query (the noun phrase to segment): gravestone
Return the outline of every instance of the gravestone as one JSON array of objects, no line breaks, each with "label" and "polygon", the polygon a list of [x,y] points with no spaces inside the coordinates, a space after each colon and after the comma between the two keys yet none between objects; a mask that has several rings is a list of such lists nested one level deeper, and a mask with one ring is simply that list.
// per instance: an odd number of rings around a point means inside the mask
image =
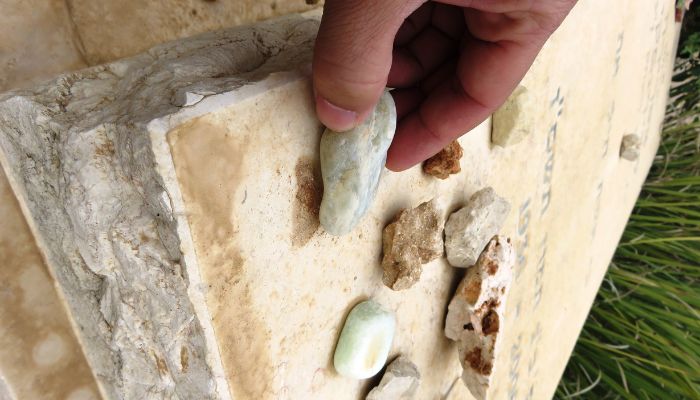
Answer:
[{"label": "gravestone", "polygon": [[[527,114],[529,136],[508,148],[492,145],[490,120],[462,137],[462,171],[442,181],[422,173],[420,165],[402,173],[385,172],[374,204],[365,219],[348,235],[335,238],[318,225],[318,145],[322,129],[314,115],[308,67],[319,15],[299,15],[161,45],[142,55],[68,75],[34,89],[0,95],[0,160],[55,281],[101,393],[108,398],[362,398],[376,382],[341,378],[332,368],[333,349],[347,312],[360,301],[372,297],[396,313],[397,332],[390,356],[407,355],[418,367],[422,380],[416,398],[459,398],[461,369],[455,347],[443,334],[446,306],[463,271],[449,266],[443,257],[424,266],[421,281],[406,291],[394,292],[382,285],[381,230],[398,211],[437,197],[446,214],[459,208],[475,191],[490,185],[514,206],[500,234],[512,238],[518,256],[501,336],[504,346],[494,365],[490,398],[551,398],[657,149],[671,72],[676,32],[672,2],[657,0],[610,2],[581,1],[545,47],[521,85],[528,89],[519,111]],[[639,157],[633,162],[619,157],[622,137],[632,132],[640,137]]]}]

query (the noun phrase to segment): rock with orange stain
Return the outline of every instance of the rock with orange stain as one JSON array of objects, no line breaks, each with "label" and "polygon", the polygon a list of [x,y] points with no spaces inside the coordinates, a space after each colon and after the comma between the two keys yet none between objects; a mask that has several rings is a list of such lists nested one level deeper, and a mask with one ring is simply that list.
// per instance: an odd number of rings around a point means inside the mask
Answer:
[{"label": "rock with orange stain", "polygon": [[461,172],[460,160],[463,155],[463,150],[460,144],[456,140],[452,142],[439,152],[427,160],[423,165],[423,171],[428,174],[440,179],[447,179],[451,174],[455,174]]},{"label": "rock with orange stain", "polygon": [[498,349],[498,339],[503,336],[500,329],[503,324],[506,299],[512,278],[512,271],[515,261],[515,253],[509,239],[496,235],[489,243],[480,256],[475,266],[469,269],[458,287],[456,292],[449,305],[444,334],[450,339],[458,342],[459,357],[463,368],[462,380],[476,399],[484,399],[490,383],[493,366]]}]

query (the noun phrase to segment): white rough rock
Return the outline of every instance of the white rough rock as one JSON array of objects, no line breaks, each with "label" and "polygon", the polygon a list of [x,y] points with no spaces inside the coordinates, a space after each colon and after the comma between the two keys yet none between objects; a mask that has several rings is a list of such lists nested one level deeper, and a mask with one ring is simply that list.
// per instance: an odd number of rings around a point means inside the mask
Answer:
[{"label": "white rough rock", "polygon": [[498,146],[505,147],[519,143],[530,133],[533,128],[534,118],[534,113],[527,113],[527,104],[528,100],[527,89],[525,86],[518,86],[499,109],[492,115],[492,130],[491,141]]},{"label": "white rough rock", "polygon": [[404,356],[398,356],[387,368],[378,386],[372,389],[367,396],[365,400],[407,400],[413,398],[420,384],[420,374],[416,365]]},{"label": "white rough rock", "polygon": [[300,75],[310,62],[319,17],[295,15],[252,26],[218,32],[159,46],[137,57],[65,75],[31,91],[10,92],[0,96],[0,159],[62,295],[88,360],[104,396],[111,399],[173,398],[186,399],[230,398],[206,304],[194,255],[183,250],[193,248],[183,215],[172,210],[181,200],[165,134],[189,111],[185,106],[204,101],[209,94],[236,97],[236,93],[275,73]]},{"label": "white rough rock", "polygon": [[445,243],[448,262],[453,266],[465,268],[474,265],[479,255],[491,238],[498,233],[510,210],[510,204],[504,199],[498,196],[491,186],[478,191],[471,196],[466,206],[451,214],[445,226]]},{"label": "white rough rock", "polygon": [[450,339],[458,342],[459,357],[463,368],[462,380],[476,399],[484,399],[490,383],[494,365],[499,347],[499,338],[503,336],[501,328],[503,324],[506,301],[512,278],[512,272],[515,261],[515,253],[509,239],[497,236],[490,241],[474,266],[467,271],[448,307],[448,312],[445,325],[445,335]]},{"label": "white rough rock", "polygon": [[634,161],[638,159],[640,151],[641,145],[641,141],[639,136],[635,134],[628,134],[623,137],[620,149],[620,157],[629,161]]},{"label": "white rough rock", "polygon": [[319,214],[320,222],[326,231],[335,235],[343,235],[351,231],[360,221],[373,202],[385,163],[389,146],[395,133],[397,119],[396,108],[390,92],[385,92],[381,97],[372,115],[362,124],[347,132],[337,132],[327,129],[323,134],[320,146],[321,168],[324,186],[324,191]]}]

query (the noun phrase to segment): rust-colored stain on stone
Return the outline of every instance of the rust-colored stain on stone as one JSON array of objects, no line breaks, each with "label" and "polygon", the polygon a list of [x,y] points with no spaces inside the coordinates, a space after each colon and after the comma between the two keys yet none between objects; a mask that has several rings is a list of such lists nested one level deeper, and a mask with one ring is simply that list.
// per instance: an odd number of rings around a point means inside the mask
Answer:
[{"label": "rust-colored stain on stone", "polygon": [[495,275],[498,270],[498,263],[491,259],[490,258],[487,262],[486,267],[485,265],[488,274],[492,276]]},{"label": "rust-colored stain on stone", "polygon": [[491,308],[482,319],[482,330],[485,335],[488,335],[498,333],[499,329],[499,318],[497,313]]},{"label": "rust-colored stain on stone", "polygon": [[475,304],[481,292],[481,288],[482,280],[474,279],[469,281],[467,285],[464,286],[463,293],[464,297],[469,304]]},{"label": "rust-colored stain on stone", "polygon": [[482,357],[481,350],[480,348],[475,348],[465,355],[465,362],[467,362],[473,370],[483,375],[488,375],[491,373],[492,367],[491,363],[485,362]]}]

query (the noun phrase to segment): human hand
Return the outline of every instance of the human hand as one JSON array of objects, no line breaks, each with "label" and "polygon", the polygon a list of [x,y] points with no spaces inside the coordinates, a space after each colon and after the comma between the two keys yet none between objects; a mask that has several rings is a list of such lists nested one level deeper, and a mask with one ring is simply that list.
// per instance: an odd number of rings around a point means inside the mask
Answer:
[{"label": "human hand", "polygon": [[313,64],[313,80],[318,118],[328,127],[337,131],[347,130],[362,122],[369,114],[386,86],[396,88],[392,93],[396,103],[399,120],[397,131],[387,156],[387,168],[401,171],[435,154],[452,141],[481,123],[503,103],[528,70],[543,45],[575,4],[575,0],[326,0],[323,17],[316,43]]}]

